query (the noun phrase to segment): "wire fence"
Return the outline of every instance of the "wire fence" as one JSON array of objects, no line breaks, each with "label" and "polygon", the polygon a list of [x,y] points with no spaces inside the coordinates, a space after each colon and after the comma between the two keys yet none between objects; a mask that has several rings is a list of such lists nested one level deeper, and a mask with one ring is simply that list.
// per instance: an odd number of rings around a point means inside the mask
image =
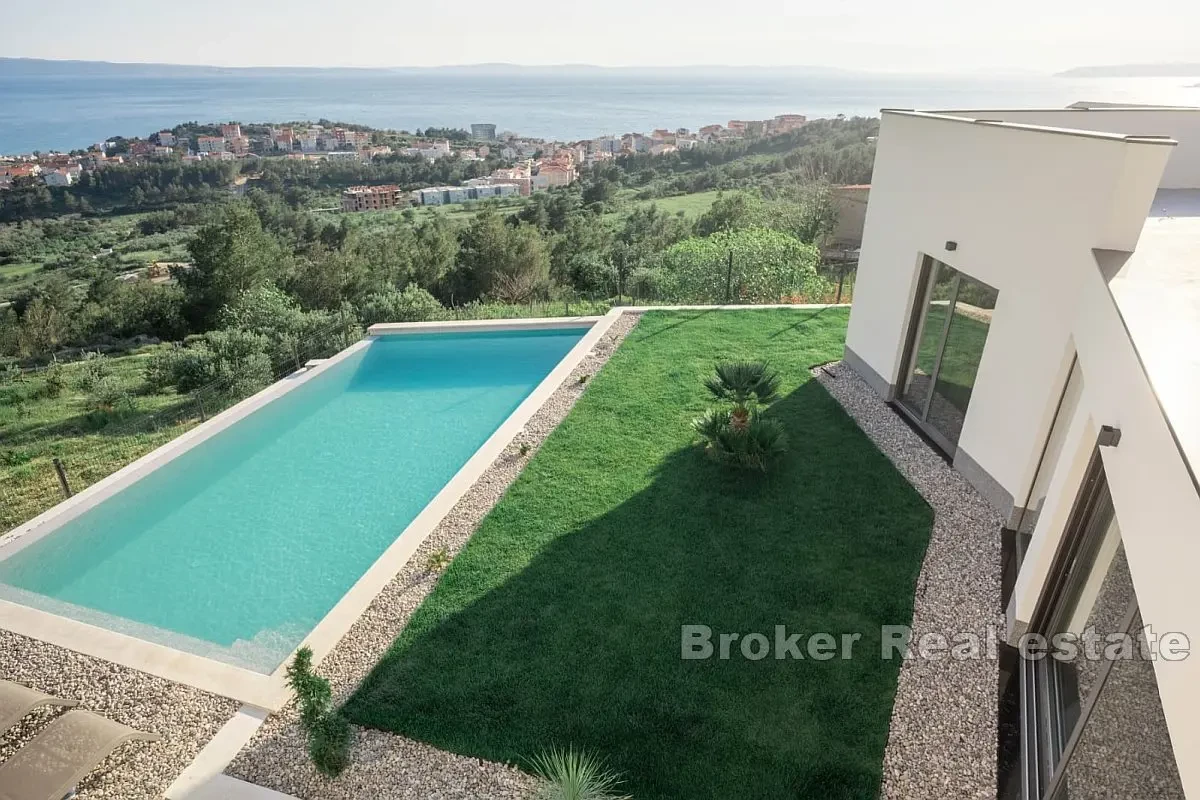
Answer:
[{"label": "wire fence", "polygon": [[[228,408],[266,385],[246,382],[243,375],[229,375],[183,394],[155,398],[163,402],[151,411],[138,408],[147,401],[132,391],[108,408],[87,411],[59,421],[41,424],[36,420],[22,420],[18,414],[14,430],[4,434],[0,451],[0,533],[14,528]],[[285,353],[271,363],[271,380],[278,380],[301,369],[311,360],[327,358],[361,338],[362,333],[356,321],[341,319],[334,324],[297,341],[290,342]],[[44,381],[43,375],[17,377],[16,381]]]},{"label": "wire fence", "polygon": [[[18,408],[14,424],[0,429],[0,534],[20,525],[235,404],[264,385],[245,382],[244,376],[230,375],[185,393],[161,395],[138,395],[143,375],[140,371],[128,379],[129,393],[110,408],[84,411],[50,422],[23,418]],[[537,300],[522,304],[476,302],[446,309],[441,318],[458,320],[601,315],[617,304],[651,305],[670,304],[668,300],[642,296],[634,288],[631,293],[613,298],[588,297],[577,294],[554,300]],[[329,357],[363,336],[356,318],[343,316],[326,328],[279,346],[283,352],[271,364],[271,379],[278,380],[303,368],[311,360]],[[823,264],[822,273],[832,288],[828,296],[790,298],[795,302],[849,302],[853,295],[854,264]],[[47,369],[0,373],[0,384],[34,386],[50,380]],[[61,365],[68,370],[81,368],[80,362]]]}]

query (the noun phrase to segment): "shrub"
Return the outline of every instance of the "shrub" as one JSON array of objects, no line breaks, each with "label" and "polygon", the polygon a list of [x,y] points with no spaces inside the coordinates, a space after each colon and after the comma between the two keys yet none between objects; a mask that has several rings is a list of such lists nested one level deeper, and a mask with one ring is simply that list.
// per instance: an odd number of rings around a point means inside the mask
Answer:
[{"label": "shrub", "polygon": [[91,393],[96,383],[111,374],[111,366],[106,356],[98,351],[85,352],[83,359],[74,369],[73,380],[76,389],[86,394]]},{"label": "shrub", "polygon": [[338,712],[324,715],[309,731],[309,754],[319,772],[330,777],[337,777],[348,765],[352,733],[349,721]]},{"label": "shrub", "polygon": [[145,378],[148,385],[158,390],[172,385],[183,394],[210,388],[220,395],[233,398],[245,397],[267,386],[273,380],[273,372],[267,350],[269,344],[265,337],[246,331],[234,329],[212,331],[192,340],[184,347],[165,348],[155,353],[147,364]]},{"label": "shrub", "polygon": [[740,468],[766,471],[772,461],[787,451],[787,437],[782,425],[776,420],[763,416],[760,408],[778,399],[779,375],[762,362],[725,362],[715,365],[714,375],[705,380],[705,387],[714,398],[731,406],[711,409],[693,422],[693,428],[703,441],[705,452],[716,461]]},{"label": "shrub", "polygon": [[724,409],[713,409],[693,422],[694,428],[704,441],[706,454],[717,462],[744,469],[754,469],[766,472],[772,461],[787,452],[787,437],[782,425],[776,420],[764,416],[756,410],[751,411],[745,423],[739,427],[734,423],[731,411]]},{"label": "shrub", "polygon": [[445,570],[451,561],[451,557],[445,548],[440,548],[429,555],[426,561],[426,571],[429,573],[439,573]]},{"label": "shrub", "polygon": [[64,368],[60,362],[53,362],[44,370],[43,377],[42,393],[45,397],[54,398],[58,397],[67,386],[67,380]]},{"label": "shrub", "polygon": [[307,734],[309,754],[320,773],[333,777],[341,773],[349,763],[349,753],[352,735],[349,723],[339,712],[330,710],[332,694],[328,680],[315,674],[312,663],[312,650],[307,647],[301,647],[285,671],[286,682],[293,692],[299,708],[301,725]]},{"label": "shrub", "polygon": [[767,303],[802,297],[821,297],[828,293],[828,283],[815,271],[820,257],[817,249],[788,234],[761,228],[720,232],[705,238],[691,238],[673,245],[662,254],[661,293],[680,302],[734,302]]},{"label": "shrub", "polygon": [[585,753],[570,749],[564,750],[552,749],[531,759],[530,767],[541,780],[536,796],[540,800],[631,800],[626,796],[616,794],[620,782],[617,776],[605,768],[600,760]]},{"label": "shrub", "polygon": [[402,292],[390,287],[387,291],[372,293],[364,299],[359,308],[359,316],[364,326],[384,322],[415,322],[435,320],[445,316],[445,309],[429,292],[411,283]]},{"label": "shrub", "polygon": [[120,409],[127,410],[133,410],[133,399],[122,382],[114,376],[107,375],[95,380],[86,396],[86,405],[88,409],[93,411],[112,412]]}]

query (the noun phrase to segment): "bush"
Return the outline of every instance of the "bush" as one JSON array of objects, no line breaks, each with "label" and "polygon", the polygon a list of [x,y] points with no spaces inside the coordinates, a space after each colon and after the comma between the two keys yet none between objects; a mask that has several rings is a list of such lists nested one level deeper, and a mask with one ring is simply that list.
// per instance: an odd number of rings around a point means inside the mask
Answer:
[{"label": "bush", "polygon": [[337,313],[326,311],[303,311],[294,299],[273,285],[266,284],[244,291],[234,303],[224,308],[220,315],[221,326],[227,331],[247,333],[262,337],[270,362],[277,364],[290,361],[297,369],[310,358],[329,355],[347,345],[361,334],[350,309]]},{"label": "bush", "polygon": [[626,796],[616,794],[620,782],[617,776],[606,769],[600,760],[585,753],[571,749],[563,750],[553,749],[532,758],[530,764],[533,771],[541,780],[536,796],[540,800],[631,800]]},{"label": "bush", "polygon": [[788,234],[760,228],[720,232],[705,238],[691,238],[673,245],[662,254],[664,294],[680,302],[704,303],[725,302],[766,303],[822,297],[829,291],[828,283],[815,271],[820,257],[817,249]]},{"label": "bush", "polygon": [[377,323],[394,322],[417,322],[441,319],[447,315],[442,305],[427,291],[413,284],[409,284],[402,292],[393,288],[368,295],[361,304],[359,310],[359,317],[364,325],[369,326]]},{"label": "bush", "polygon": [[352,733],[349,721],[338,712],[324,715],[309,731],[309,754],[319,772],[330,777],[336,777],[348,766]]},{"label": "bush", "polygon": [[64,368],[60,362],[52,362],[45,370],[43,374],[43,379],[42,392],[45,397],[52,398],[58,397],[67,386],[67,380]]},{"label": "bush", "polygon": [[73,382],[76,389],[88,395],[100,380],[107,377],[111,374],[111,366],[106,356],[102,353],[96,352],[85,352],[82,360],[75,368],[73,372]]},{"label": "bush", "polygon": [[268,342],[265,337],[237,329],[212,331],[194,339],[185,346],[160,350],[152,356],[146,368],[145,381],[156,391],[172,385],[181,393],[188,393],[203,389],[210,389],[220,396],[235,398],[248,396],[270,384],[274,378],[270,360],[267,354]]},{"label": "bush", "polygon": [[705,380],[704,386],[716,400],[728,403],[728,407],[715,408],[693,421],[693,428],[703,441],[706,454],[718,462],[740,468],[766,471],[772,461],[787,451],[787,436],[781,424],[776,420],[763,416],[760,409],[778,398],[779,375],[762,362],[724,362],[716,365],[713,376]]},{"label": "bush", "polygon": [[764,416],[757,410],[751,411],[745,423],[735,426],[732,412],[727,409],[711,409],[703,416],[694,421],[693,426],[704,442],[705,453],[719,463],[745,469],[753,469],[766,472],[772,461],[787,452],[788,445],[786,433],[778,421]]},{"label": "bush", "polygon": [[312,663],[312,650],[302,646],[286,669],[285,676],[289,687],[293,692],[299,708],[300,722],[308,737],[309,754],[318,770],[323,774],[333,777],[341,773],[349,763],[349,753],[352,736],[349,722],[338,711],[330,711],[331,689],[328,680],[315,674]]},{"label": "bush", "polygon": [[100,378],[93,383],[87,394],[86,403],[87,408],[92,411],[113,412],[119,410],[133,410],[133,399],[122,382],[114,376],[107,375]]}]

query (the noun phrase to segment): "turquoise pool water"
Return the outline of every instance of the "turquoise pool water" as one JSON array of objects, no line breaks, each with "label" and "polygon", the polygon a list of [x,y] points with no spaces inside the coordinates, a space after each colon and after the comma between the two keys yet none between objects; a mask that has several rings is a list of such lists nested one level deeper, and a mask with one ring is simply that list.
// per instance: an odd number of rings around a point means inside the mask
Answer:
[{"label": "turquoise pool water", "polygon": [[587,331],[575,329],[381,337],[358,353],[271,402],[0,563],[0,597],[269,674],[277,667],[447,482]]}]

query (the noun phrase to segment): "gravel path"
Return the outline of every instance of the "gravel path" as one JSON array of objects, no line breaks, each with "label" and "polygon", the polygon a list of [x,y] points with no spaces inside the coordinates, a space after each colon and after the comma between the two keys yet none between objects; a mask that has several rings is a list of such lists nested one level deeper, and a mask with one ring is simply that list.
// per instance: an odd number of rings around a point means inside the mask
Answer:
[{"label": "gravel path", "polygon": [[[1000,515],[849,368],[840,362],[813,371],[816,376],[935,511],[933,530],[918,581],[912,626],[914,641],[926,633],[976,633],[982,643],[1002,633],[1004,621],[1001,607]],[[993,800],[996,795],[998,665],[985,649],[982,657],[972,660],[906,658],[900,672],[885,757],[881,797],[911,800],[953,797]]]},{"label": "gravel path", "polygon": [[[294,707],[290,705],[277,715],[272,715],[226,771],[229,775],[299,797],[325,800],[375,797],[444,800],[451,798],[528,798],[535,785],[531,777],[509,766],[449,753],[395,734],[355,727],[351,766],[334,781],[320,776],[310,764]],[[535,450],[566,415],[587,386],[578,379],[595,374],[638,321],[640,315],[626,312],[615,322],[585,358],[528,423],[511,447],[498,457],[417,550],[403,570],[386,587],[317,669],[330,680],[337,703],[345,699],[378,661],[437,582],[424,570],[429,554],[444,548],[452,557],[460,551],[480,523],[533,455],[520,456],[518,448],[524,442]]]},{"label": "gravel path", "polygon": [[[122,746],[80,785],[79,798],[159,799],[167,787],[238,708],[238,703],[115,664],[0,629],[0,676],[61,697],[79,700],[82,707],[143,731],[161,733],[164,740],[154,743],[136,742]],[[43,709],[29,716],[0,741],[0,759],[6,758],[60,712]]]}]

